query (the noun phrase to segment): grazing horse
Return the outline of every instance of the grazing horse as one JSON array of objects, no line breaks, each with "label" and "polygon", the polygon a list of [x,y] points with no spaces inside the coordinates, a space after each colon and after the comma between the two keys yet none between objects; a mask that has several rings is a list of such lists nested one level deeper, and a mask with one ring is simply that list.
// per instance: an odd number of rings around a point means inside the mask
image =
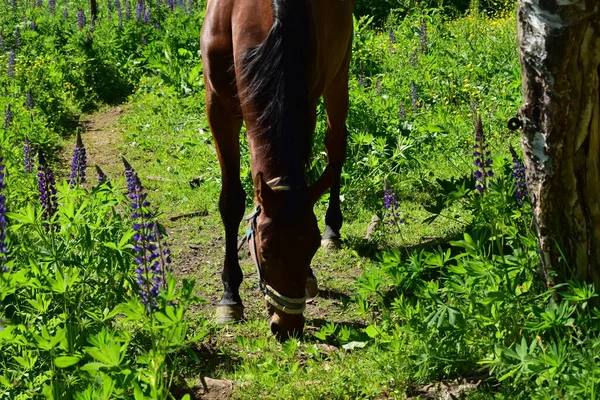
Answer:
[{"label": "grazing horse", "polygon": [[[239,132],[244,121],[250,147],[252,171],[254,180],[256,211],[249,216],[248,240],[252,257],[257,266],[261,289],[267,302],[271,331],[280,339],[302,334],[306,298],[315,294],[316,282],[309,265],[320,244],[339,243],[342,220],[339,198],[341,169],[345,157],[347,133],[345,122],[348,111],[348,76],[353,30],[352,14],[355,0],[209,0],[201,36],[201,46],[208,121],[214,138],[222,174],[222,184],[219,207],[225,230],[226,247],[222,279],[224,290],[217,309],[217,323],[225,323],[243,318],[243,305],[238,291],[243,277],[238,260],[237,232],[245,207],[245,195],[240,178]],[[316,121],[316,106],[322,95],[326,106],[328,127],[325,142],[328,160],[326,168],[314,184],[309,185],[306,180],[306,173]],[[314,204],[328,188],[331,192],[326,218],[326,231],[322,241],[313,210]]]}]

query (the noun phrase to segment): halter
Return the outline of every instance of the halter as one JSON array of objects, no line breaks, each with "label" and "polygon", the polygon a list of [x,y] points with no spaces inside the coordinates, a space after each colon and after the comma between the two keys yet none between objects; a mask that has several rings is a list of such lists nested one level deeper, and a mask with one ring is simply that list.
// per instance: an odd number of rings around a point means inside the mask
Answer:
[{"label": "halter", "polygon": [[[274,307],[280,311],[290,314],[301,314],[305,311],[307,297],[306,295],[300,298],[293,298],[282,295],[270,286],[263,278],[261,272],[261,265],[257,249],[256,240],[256,233],[257,219],[261,212],[261,208],[258,204],[252,213],[245,217],[245,220],[249,221],[249,227],[246,233],[245,238],[252,250],[252,257],[257,269],[258,281],[258,288],[264,295],[265,300]],[[279,186],[272,189],[275,190],[290,190],[290,188],[285,186]]]}]

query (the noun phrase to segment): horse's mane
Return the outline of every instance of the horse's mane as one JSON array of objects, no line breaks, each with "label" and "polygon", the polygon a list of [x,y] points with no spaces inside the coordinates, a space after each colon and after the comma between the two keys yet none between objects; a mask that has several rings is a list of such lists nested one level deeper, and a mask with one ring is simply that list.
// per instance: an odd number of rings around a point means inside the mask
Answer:
[{"label": "horse's mane", "polygon": [[246,102],[251,102],[252,107],[258,113],[253,116],[258,126],[257,135],[263,136],[269,144],[265,154],[273,162],[277,164],[291,184],[299,184],[304,182],[304,169],[310,154],[312,132],[312,125],[310,115],[309,94],[314,65],[313,23],[310,0],[272,0],[274,23],[266,39],[260,45],[250,48],[244,56],[243,65],[244,96]]}]

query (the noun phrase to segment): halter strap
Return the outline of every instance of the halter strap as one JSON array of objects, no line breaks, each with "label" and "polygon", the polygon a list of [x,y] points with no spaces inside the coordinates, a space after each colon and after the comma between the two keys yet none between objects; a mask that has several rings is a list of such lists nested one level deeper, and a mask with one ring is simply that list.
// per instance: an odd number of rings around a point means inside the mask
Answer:
[{"label": "halter strap", "polygon": [[288,185],[280,185],[280,183],[285,179],[281,177],[276,177],[266,182],[267,185],[274,191],[288,191],[292,190],[292,187]]},{"label": "halter strap", "polygon": [[[257,219],[261,212],[261,208],[258,204],[252,213],[245,217],[245,220],[249,221],[249,227],[246,233],[245,238],[251,248],[251,252],[253,260],[257,269],[258,283],[258,288],[263,294],[266,301],[280,311],[290,314],[301,314],[305,311],[307,297],[306,295],[300,298],[293,298],[282,295],[270,286],[263,278],[261,272],[261,265],[257,249],[256,240],[256,231]],[[275,190],[289,190],[280,186],[272,189]]]}]

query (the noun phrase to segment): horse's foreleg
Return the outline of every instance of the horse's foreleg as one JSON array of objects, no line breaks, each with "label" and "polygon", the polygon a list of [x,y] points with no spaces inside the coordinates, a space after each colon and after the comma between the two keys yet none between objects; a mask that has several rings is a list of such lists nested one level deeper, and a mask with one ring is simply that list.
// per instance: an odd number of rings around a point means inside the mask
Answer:
[{"label": "horse's foreleg", "polygon": [[[325,143],[329,165],[342,165],[345,158],[347,137],[346,120],[348,113],[348,74],[347,69],[340,72],[336,78],[332,83],[325,91],[323,96],[327,113],[327,118],[328,128]],[[340,207],[340,181],[341,167],[333,184],[330,189],[329,205],[327,210],[325,219],[326,223],[326,230],[323,236],[322,245],[325,248],[339,248],[341,244],[340,235],[343,219]]]},{"label": "horse's foreleg", "polygon": [[238,260],[237,235],[240,222],[243,218],[245,207],[245,195],[240,178],[240,164],[239,133],[242,123],[241,117],[237,116],[233,109],[209,89],[207,89],[206,99],[208,120],[214,138],[222,174],[222,185],[219,202],[219,208],[225,231],[225,258],[221,277],[224,289],[221,300],[217,307],[217,323],[225,323],[243,319],[243,306],[239,291],[243,276]]}]

